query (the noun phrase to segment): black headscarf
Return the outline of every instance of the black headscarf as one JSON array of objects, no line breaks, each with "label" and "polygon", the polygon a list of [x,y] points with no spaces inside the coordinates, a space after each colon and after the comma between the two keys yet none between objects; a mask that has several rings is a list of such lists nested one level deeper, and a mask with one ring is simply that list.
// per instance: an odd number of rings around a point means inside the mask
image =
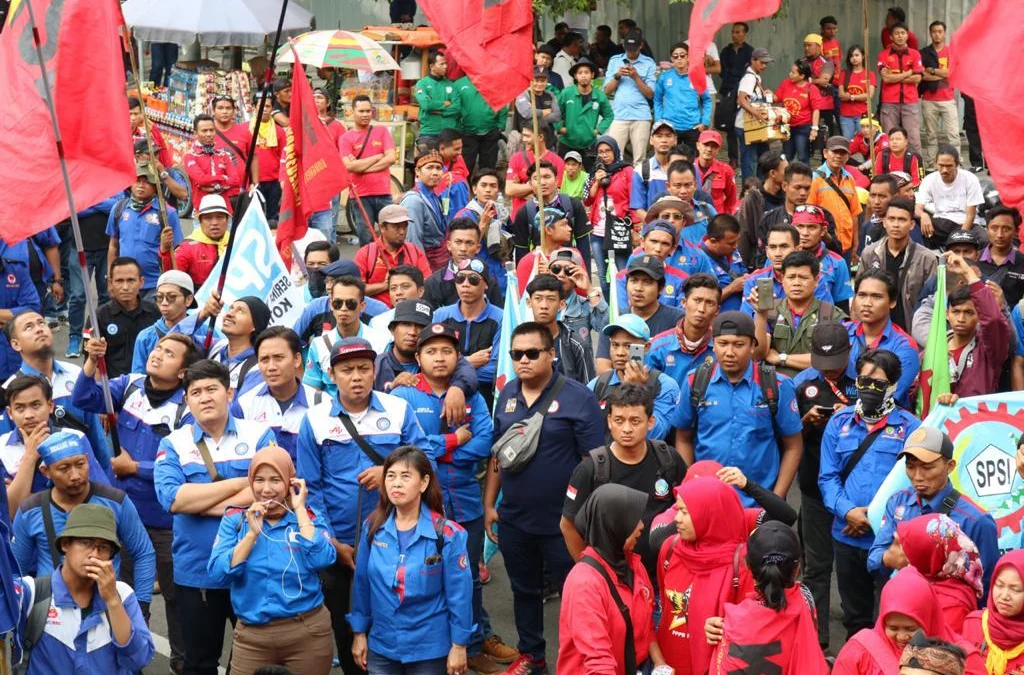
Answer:
[{"label": "black headscarf", "polygon": [[632,587],[632,572],[627,562],[623,546],[642,518],[648,497],[645,493],[617,484],[606,484],[600,486],[591,494],[574,520],[575,527],[587,544],[593,548],[627,586]]},{"label": "black headscarf", "polygon": [[621,150],[616,140],[610,136],[606,135],[598,138],[595,143],[595,149],[602,144],[608,145],[612,149],[614,154],[614,158],[611,164],[606,165],[601,163],[599,158],[594,170],[604,169],[608,176],[612,176],[620,170],[630,165],[623,161]]}]

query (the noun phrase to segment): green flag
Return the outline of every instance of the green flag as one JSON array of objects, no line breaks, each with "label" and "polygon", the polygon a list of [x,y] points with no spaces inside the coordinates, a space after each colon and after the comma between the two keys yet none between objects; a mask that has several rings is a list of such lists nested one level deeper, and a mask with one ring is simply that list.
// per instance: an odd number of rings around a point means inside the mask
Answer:
[{"label": "green flag", "polygon": [[946,266],[940,262],[937,271],[937,286],[935,296],[935,303],[928,336],[923,355],[917,406],[918,418],[925,418],[939,395],[950,393],[951,380],[949,366],[949,351],[947,337],[947,324],[946,313],[948,302],[946,287]]}]

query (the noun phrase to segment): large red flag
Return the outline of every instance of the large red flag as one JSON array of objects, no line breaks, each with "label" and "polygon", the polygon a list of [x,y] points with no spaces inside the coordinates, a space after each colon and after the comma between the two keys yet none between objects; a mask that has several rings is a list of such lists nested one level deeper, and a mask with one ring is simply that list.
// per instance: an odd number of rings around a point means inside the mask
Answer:
[{"label": "large red flag", "polygon": [[950,84],[974,99],[979,129],[990,174],[1004,204],[1020,207],[1024,202],[1024,173],[1020,168],[1020,158],[1024,142],[1024,124],[1019,107],[1024,98],[1024,79],[1015,60],[992,58],[995,53],[1014,53],[1024,41],[1024,3],[1019,0],[981,0],[953,36],[950,45]]},{"label": "large red flag", "polygon": [[[117,0],[31,0],[40,35],[44,63],[49,76],[77,211],[81,211],[111,197],[135,180],[125,81],[119,37],[120,13]],[[0,203],[0,237],[13,244],[71,216],[60,169],[56,140],[44,95],[40,65],[33,40],[27,0],[14,0],[0,39],[0,157],[0,183],[5,191]]]},{"label": "large red flag", "polygon": [[532,77],[533,59],[532,29],[533,25],[533,12],[531,0],[420,0],[420,7],[445,44],[448,53],[452,54],[491,107],[497,109],[513,100],[527,88]]},{"label": "large red flag", "polygon": [[287,140],[281,168],[282,197],[279,223],[276,235],[276,244],[285,262],[290,263],[292,243],[304,237],[308,229],[307,218],[315,212],[330,208],[330,201],[349,185],[349,177],[338,150],[319,117],[310,84],[296,54],[292,80],[292,99],[290,111],[290,127],[286,130]]},{"label": "large red flag", "polygon": [[704,63],[707,48],[712,42],[717,31],[723,26],[730,23],[758,19],[770,16],[779,10],[782,0],[696,0],[691,11],[688,39],[689,51],[689,76],[691,83],[698,92],[704,92],[706,88],[706,73]]}]

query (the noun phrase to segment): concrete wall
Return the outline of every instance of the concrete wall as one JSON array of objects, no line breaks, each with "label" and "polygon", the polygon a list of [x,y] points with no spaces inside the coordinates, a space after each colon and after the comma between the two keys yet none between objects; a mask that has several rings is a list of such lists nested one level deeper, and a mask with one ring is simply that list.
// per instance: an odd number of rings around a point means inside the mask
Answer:
[{"label": "concrete wall", "polygon": [[390,24],[389,11],[389,5],[387,0],[291,0],[313,12],[316,17],[316,25],[318,29],[360,29],[366,25]]}]

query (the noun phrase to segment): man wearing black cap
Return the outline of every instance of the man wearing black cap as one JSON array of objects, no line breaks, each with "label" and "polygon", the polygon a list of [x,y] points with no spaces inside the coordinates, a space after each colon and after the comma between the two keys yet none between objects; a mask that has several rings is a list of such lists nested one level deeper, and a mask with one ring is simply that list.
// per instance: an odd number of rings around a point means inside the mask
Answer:
[{"label": "man wearing black cap", "polygon": [[881,527],[876,534],[867,559],[868,570],[887,578],[893,570],[907,566],[906,557],[895,535],[898,524],[921,515],[937,513],[948,515],[977,546],[983,568],[982,586],[987,593],[992,572],[999,557],[998,532],[993,516],[962,496],[952,485],[950,476],[957,466],[952,439],[939,428],[921,425],[907,439],[902,452],[898,456],[906,459],[906,474],[912,486],[894,493],[887,501]]},{"label": "man wearing black cap", "polygon": [[[712,331],[716,364],[705,362],[683,380],[676,423],[676,448],[689,465],[697,460],[712,459],[726,466],[736,466],[751,480],[772,490],[776,495],[785,498],[796,473],[802,452],[801,423],[792,379],[776,374],[774,369],[753,360],[756,343],[754,321],[740,310],[721,313],[715,320]],[[740,494],[747,507],[754,503],[746,494]]]},{"label": "man wearing black cap", "polygon": [[[665,284],[665,265],[661,259],[652,255],[643,255],[635,258],[628,264],[626,285],[630,312],[645,320],[652,336],[673,328],[685,313],[678,308],[665,305],[659,299]],[[599,341],[596,364],[598,375],[612,368],[610,356],[610,340],[603,332]]]},{"label": "man wearing black cap", "polygon": [[[615,120],[609,129],[609,134],[614,138],[624,153],[628,144],[634,160],[644,159],[651,130],[652,117],[650,103],[653,98],[657,75],[657,66],[646,47],[641,33],[634,23],[631,28],[627,28],[622,44],[624,52],[610,58],[607,66],[604,93],[615,96],[612,106]],[[620,35],[623,28],[620,23]]]},{"label": "man wearing black cap", "polygon": [[831,582],[834,553],[831,532],[833,517],[825,508],[818,483],[822,433],[825,425],[835,411],[853,402],[857,395],[855,383],[846,373],[850,352],[849,336],[841,323],[833,321],[816,324],[811,334],[810,354],[811,366],[797,374],[793,380],[803,428],[804,451],[798,468],[797,479],[801,494],[801,504],[799,526],[804,548],[804,579],[813,596],[818,613],[818,639],[823,649],[827,649],[830,643],[828,610],[831,596]]},{"label": "man wearing black cap", "polygon": [[[933,313],[937,283],[937,273],[933,273],[924,283],[921,288],[917,304],[913,314],[910,333],[920,346],[927,343],[931,319]],[[957,229],[948,236],[945,250],[959,255],[963,259],[982,276],[978,259],[983,247],[976,231]],[[1003,314],[1009,319],[1013,305],[1003,302]],[[950,282],[947,280],[947,294],[952,290]],[[955,276],[949,278],[960,280]],[[986,285],[992,287],[986,280]]]},{"label": "man wearing black cap", "polygon": [[577,84],[564,88],[559,97],[559,102],[562,112],[561,124],[558,129],[560,152],[575,150],[583,155],[585,168],[589,170],[593,168],[594,162],[593,148],[595,139],[605,133],[612,122],[613,116],[612,108],[604,91],[593,88],[592,81],[596,74],[596,67],[590,59],[584,56],[571,67],[569,72]]},{"label": "man wearing black cap", "polygon": [[[269,308],[262,300],[254,296],[247,296],[234,301],[224,313],[221,330],[225,337],[212,347],[208,357],[229,369],[232,388],[235,392],[236,397],[262,378],[256,366],[257,358],[253,347],[257,336],[269,326],[272,317]],[[213,315],[215,317],[221,313],[223,306],[212,294],[203,311],[213,308],[217,310]]]},{"label": "man wearing black cap", "polygon": [[535,57],[535,77],[538,68],[542,69],[548,73],[548,84],[556,90],[559,91],[565,87],[564,83],[560,75],[555,72],[551,72],[551,68],[554,58],[560,49],[560,43],[556,46],[550,42],[542,45],[538,48]]},{"label": "man wearing black cap", "polygon": [[290,123],[291,92],[292,88],[291,83],[288,79],[280,78],[271,83],[274,96],[273,105],[271,114],[276,124],[281,127],[287,128]]},{"label": "man wearing black cap", "polygon": [[[533,125],[532,121],[534,105],[536,105],[538,126],[548,147],[554,147],[556,140],[554,130],[561,118],[562,113],[558,100],[558,91],[548,86],[548,77],[553,74],[547,67],[534,66],[533,77],[529,89],[520,94],[515,100],[513,124],[516,129],[528,128],[532,134]],[[524,135],[522,140],[525,151],[533,153],[532,135],[529,139]],[[543,146],[541,150],[542,157],[545,151]],[[531,100],[531,89],[534,95]]]}]

